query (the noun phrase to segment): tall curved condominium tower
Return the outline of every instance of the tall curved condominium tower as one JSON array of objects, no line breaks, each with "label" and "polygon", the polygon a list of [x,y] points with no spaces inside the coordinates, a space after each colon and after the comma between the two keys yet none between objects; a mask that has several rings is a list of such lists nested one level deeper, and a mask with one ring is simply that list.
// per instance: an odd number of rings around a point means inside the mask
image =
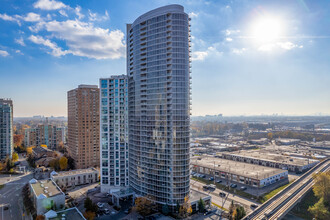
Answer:
[{"label": "tall curved condominium tower", "polygon": [[190,36],[189,18],[181,5],[168,5],[148,12],[137,18],[134,23],[127,25],[127,62],[129,109],[129,185],[138,196],[147,196],[159,204],[172,206],[183,203],[185,197],[189,195],[189,171],[190,115]]}]

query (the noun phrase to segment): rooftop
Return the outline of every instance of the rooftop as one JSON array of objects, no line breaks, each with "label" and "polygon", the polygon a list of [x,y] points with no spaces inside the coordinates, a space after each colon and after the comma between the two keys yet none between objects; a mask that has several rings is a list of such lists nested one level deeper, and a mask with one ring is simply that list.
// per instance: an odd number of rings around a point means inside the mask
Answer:
[{"label": "rooftop", "polygon": [[94,168],[88,168],[86,169],[80,169],[67,171],[57,172],[53,173],[54,176],[69,176],[88,173],[99,172]]},{"label": "rooftop", "polygon": [[38,197],[43,194],[46,198],[50,197],[63,193],[57,185],[53,181],[49,179],[47,180],[37,181],[34,179],[33,178],[30,182],[31,185],[33,189],[35,195]]},{"label": "rooftop", "polygon": [[75,207],[61,211],[57,212],[51,210],[44,215],[50,220],[57,220],[68,219],[81,220],[85,220],[85,219],[79,210]]},{"label": "rooftop", "polygon": [[226,172],[255,179],[259,179],[259,180],[267,178],[287,171],[270,167],[261,166],[257,165],[240,162],[233,161],[220,158],[210,157],[201,157],[197,158],[192,158],[191,160],[191,164],[208,168],[215,169],[221,172]]},{"label": "rooftop", "polygon": [[210,197],[211,200],[211,196],[205,193],[204,193],[191,189],[190,192],[190,196],[189,200],[192,202],[200,200],[200,198]]},{"label": "rooftop", "polygon": [[257,150],[250,151],[240,150],[242,151],[238,151],[227,153],[222,153],[225,154],[230,155],[234,155],[248,158],[257,159],[274,162],[277,163],[283,163],[296,166],[302,166],[307,165],[310,163],[318,162],[318,160],[309,159],[300,157],[287,156],[285,155],[268,152]]}]

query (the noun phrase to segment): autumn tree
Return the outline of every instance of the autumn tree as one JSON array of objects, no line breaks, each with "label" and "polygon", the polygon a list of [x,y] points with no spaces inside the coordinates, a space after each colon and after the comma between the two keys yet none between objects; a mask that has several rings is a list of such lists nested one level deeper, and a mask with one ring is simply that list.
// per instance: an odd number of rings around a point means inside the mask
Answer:
[{"label": "autumn tree", "polygon": [[313,176],[315,183],[313,187],[313,191],[315,195],[315,196],[319,198],[319,200],[314,206],[310,206],[308,210],[316,219],[321,220],[330,219],[330,175],[329,171],[324,173],[320,173]]},{"label": "autumn tree", "polygon": [[326,206],[322,197],[315,205],[308,208],[308,211],[318,220],[325,220],[330,219],[330,214],[329,210]]},{"label": "autumn tree", "polygon": [[187,195],[184,199],[184,203],[180,206],[179,212],[179,216],[182,218],[185,218],[192,213],[192,210],[191,205],[189,201],[189,197]]},{"label": "autumn tree", "polygon": [[268,133],[267,136],[268,139],[271,140],[273,139],[273,133]]},{"label": "autumn tree", "polygon": [[57,158],[55,158],[49,162],[49,166],[53,168],[53,169],[57,171],[60,170],[60,166],[59,159]]},{"label": "autumn tree", "polygon": [[87,220],[93,220],[95,218],[96,214],[96,213],[91,211],[87,211],[83,214],[84,216]]},{"label": "autumn tree", "polygon": [[14,134],[13,137],[14,147],[18,147],[21,146],[24,139],[24,136],[21,134]]},{"label": "autumn tree", "polygon": [[60,169],[62,170],[66,170],[68,166],[68,159],[67,158],[63,156],[64,157],[61,157],[59,161]]},{"label": "autumn tree", "polygon": [[15,152],[13,152],[12,155],[12,161],[16,162],[17,160],[18,162],[19,157],[17,153]]},{"label": "autumn tree", "polygon": [[152,214],[155,208],[155,205],[149,198],[145,197],[138,197],[140,198],[136,198],[135,202],[135,206],[134,208],[137,212],[143,216],[146,216]]},{"label": "autumn tree", "polygon": [[45,220],[45,216],[43,215],[37,215],[36,220]]}]

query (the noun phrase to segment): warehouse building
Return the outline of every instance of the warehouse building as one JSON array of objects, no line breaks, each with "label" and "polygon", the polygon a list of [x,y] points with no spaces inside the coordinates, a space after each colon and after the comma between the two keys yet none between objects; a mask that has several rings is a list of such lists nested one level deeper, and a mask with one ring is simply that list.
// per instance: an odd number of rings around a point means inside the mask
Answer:
[{"label": "warehouse building", "polygon": [[319,161],[319,160],[288,156],[280,154],[269,153],[260,151],[235,151],[237,152],[222,153],[222,158],[230,160],[259,165],[269,167],[277,168],[291,171],[292,172],[301,173],[306,171],[316,165]]},{"label": "warehouse building", "polygon": [[214,176],[217,180],[221,178],[222,180],[226,181],[227,184],[236,182],[242,184],[259,188],[270,185],[279,181],[284,180],[288,178],[288,171],[269,167],[265,167],[257,165],[238,162],[233,161],[220,158],[210,157],[200,157],[191,159],[192,171],[203,174]]}]

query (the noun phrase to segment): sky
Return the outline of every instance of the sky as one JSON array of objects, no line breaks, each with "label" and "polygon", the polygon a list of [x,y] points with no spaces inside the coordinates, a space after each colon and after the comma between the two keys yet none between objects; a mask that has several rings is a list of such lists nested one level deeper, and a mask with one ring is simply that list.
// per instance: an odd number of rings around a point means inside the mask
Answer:
[{"label": "sky", "polygon": [[174,1],[162,0],[60,0],[1,0],[0,15],[0,98],[11,98],[14,103],[14,117],[21,117],[37,115],[54,116],[67,116],[67,91],[75,88],[80,84],[98,84],[99,78],[119,74],[126,74],[125,48],[126,24],[131,23],[138,17],[147,11],[169,4],[182,4],[191,19],[192,53],[192,115],[223,114],[224,116],[273,114],[296,115],[330,115],[330,1],[300,0],[270,0],[266,1],[242,0],[203,1],[199,0]]}]

